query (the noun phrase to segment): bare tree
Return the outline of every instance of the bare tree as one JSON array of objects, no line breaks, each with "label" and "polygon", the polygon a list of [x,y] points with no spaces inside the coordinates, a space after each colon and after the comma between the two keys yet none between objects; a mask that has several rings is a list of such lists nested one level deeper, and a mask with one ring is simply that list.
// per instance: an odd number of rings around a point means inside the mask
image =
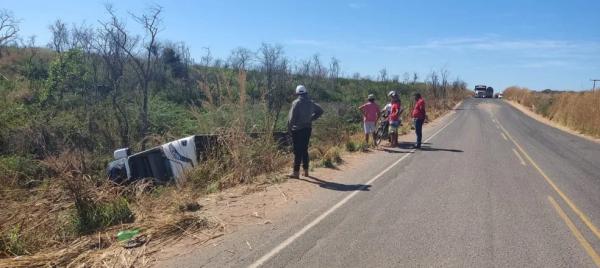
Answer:
[{"label": "bare tree", "polygon": [[[119,127],[120,145],[124,147],[129,146],[130,133],[129,114],[121,102],[123,78],[125,72],[126,64],[128,56],[125,51],[127,49],[132,50],[136,43],[128,37],[128,33],[124,31],[125,27],[123,23],[115,16],[111,16],[110,22],[101,22],[102,28],[98,30],[98,35],[93,44],[95,49],[103,59],[110,90],[111,101],[117,122]],[[111,6],[107,6],[108,13],[113,15]]]},{"label": "bare tree", "polygon": [[384,68],[379,71],[379,80],[383,82],[387,82],[388,78],[388,75],[387,70],[388,69]]},{"label": "bare tree", "polygon": [[361,76],[359,72],[354,72],[356,73],[353,73],[352,77],[353,79],[358,80],[362,77]]},{"label": "bare tree", "polygon": [[437,72],[432,70],[427,79],[428,80],[427,83],[429,88],[432,92],[435,98],[436,96],[436,98],[440,95],[438,94],[439,88],[439,76]]},{"label": "bare tree", "polygon": [[218,69],[223,67],[227,67],[225,62],[222,59],[218,58],[214,60],[212,66]]},{"label": "bare tree", "polygon": [[447,95],[447,90],[449,86],[449,82],[448,79],[449,75],[449,71],[445,68],[441,68],[439,72],[440,72],[441,84],[440,86],[443,98],[446,99]]},{"label": "bare tree", "polygon": [[139,16],[131,14],[137,22],[145,29],[145,41],[139,54],[144,57],[145,61],[128,51],[127,52],[134,61],[139,80],[140,80],[143,97],[142,111],[141,115],[142,123],[140,130],[140,136],[144,138],[142,144],[142,149],[145,149],[146,141],[146,136],[148,132],[149,123],[148,118],[148,101],[149,85],[152,79],[153,68],[158,57],[157,35],[161,29],[162,18],[161,17],[162,7],[156,5],[149,8],[147,12]]},{"label": "bare tree", "polygon": [[405,84],[409,84],[410,82],[410,78],[411,80],[410,74],[408,72],[404,72],[403,77],[403,83]]},{"label": "bare tree", "polygon": [[146,137],[148,133],[149,124],[148,117],[148,104],[149,88],[152,77],[157,61],[159,53],[157,36],[161,29],[161,25],[162,21],[161,17],[162,7],[155,5],[148,8],[147,12],[140,15],[130,14],[134,19],[137,22],[143,27],[145,34],[143,39],[136,37],[129,39],[130,35],[124,25],[118,18],[112,6],[107,5],[107,10],[113,22],[114,31],[110,33],[118,35],[126,41],[117,43],[131,61],[142,93],[142,108],[140,113],[141,123],[139,134],[143,139],[141,145],[142,149],[145,149],[147,141]]},{"label": "bare tree", "polygon": [[92,27],[82,24],[79,26],[73,25],[70,35],[71,39],[70,44],[71,42],[71,47],[80,49],[89,54],[91,53],[94,48],[95,31]]},{"label": "bare tree", "polygon": [[208,47],[203,47],[202,50],[203,48],[206,52],[205,55],[202,56],[200,60],[200,65],[207,67],[210,65],[213,59],[210,48]]},{"label": "bare tree", "polygon": [[467,89],[467,84],[458,77],[452,82],[452,93],[451,98],[460,98]]},{"label": "bare tree", "polygon": [[312,58],[312,66],[311,75],[313,79],[321,80],[326,78],[327,74],[327,69],[322,65],[319,54],[315,54]]},{"label": "bare tree", "polygon": [[16,41],[18,37],[19,27],[20,20],[16,19],[13,14],[13,13],[5,9],[1,9],[0,12],[0,57],[2,57],[2,51],[6,46],[12,42]]},{"label": "bare tree", "polygon": [[52,35],[50,43],[48,45],[49,47],[59,53],[61,53],[65,51],[69,45],[69,31],[65,23],[62,20],[58,19],[54,23],[49,26]]},{"label": "bare tree", "polygon": [[418,74],[415,72],[413,72],[413,75],[412,84],[415,85],[419,78]]},{"label": "bare tree", "polygon": [[301,61],[296,68],[297,68],[297,73],[305,78],[309,77],[310,75],[311,70],[312,66],[312,61],[311,59],[308,59]]},{"label": "bare tree", "polygon": [[276,124],[282,107],[286,100],[288,95],[287,91],[289,87],[290,77],[288,60],[285,58],[282,46],[263,43],[258,51],[260,66],[259,70],[265,75],[266,83],[266,92],[263,94],[267,101],[268,109],[275,114],[273,125],[274,127]]},{"label": "bare tree", "polygon": [[259,50],[259,60],[261,64],[260,70],[266,75],[267,92],[272,92],[274,89],[274,79],[277,72],[279,68],[280,61],[283,56],[283,50],[282,46],[278,45],[272,45],[263,43]]},{"label": "bare tree", "polygon": [[330,73],[330,78],[335,81],[339,78],[340,74],[340,62],[337,58],[333,57],[331,59],[329,71]]},{"label": "bare tree", "polygon": [[233,68],[237,70],[245,70],[248,68],[251,61],[253,57],[254,57],[253,52],[248,49],[241,47],[239,47],[233,50],[232,50],[228,60]]}]

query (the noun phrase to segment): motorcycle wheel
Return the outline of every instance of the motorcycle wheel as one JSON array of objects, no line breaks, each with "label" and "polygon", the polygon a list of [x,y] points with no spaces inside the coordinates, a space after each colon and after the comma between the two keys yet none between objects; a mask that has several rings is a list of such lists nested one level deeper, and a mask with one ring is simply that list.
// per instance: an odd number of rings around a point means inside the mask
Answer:
[{"label": "motorcycle wheel", "polygon": [[378,145],[380,144],[383,138],[384,134],[384,129],[381,127],[379,127],[376,132],[375,144]]}]

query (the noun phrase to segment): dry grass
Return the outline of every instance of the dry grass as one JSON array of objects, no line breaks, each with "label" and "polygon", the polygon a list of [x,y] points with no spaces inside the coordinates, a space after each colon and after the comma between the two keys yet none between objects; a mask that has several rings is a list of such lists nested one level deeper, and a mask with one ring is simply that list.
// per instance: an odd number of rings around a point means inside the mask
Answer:
[{"label": "dry grass", "polygon": [[[0,258],[0,266],[14,267],[95,266],[124,267],[149,265],[148,256],[167,243],[188,235],[202,243],[220,234],[219,221],[202,217],[199,213],[182,212],[180,207],[196,200],[204,194],[241,184],[264,183],[264,178],[291,166],[291,155],[278,149],[271,134],[275,125],[264,100],[263,127],[248,126],[249,116],[242,112],[233,117],[223,117],[218,130],[220,148],[207,157],[199,167],[189,173],[187,183],[180,187],[156,186],[146,182],[142,182],[127,186],[112,185],[100,174],[90,174],[90,165],[96,164],[87,152],[69,151],[41,160],[49,178],[44,180],[41,185],[34,188],[13,187],[0,191],[4,203],[0,210]],[[361,151],[363,147],[359,126],[338,120],[350,107],[337,105],[316,124],[310,152],[311,161],[327,167],[333,167],[342,162],[344,148],[352,147],[352,151]],[[246,75],[242,70],[233,81],[220,76],[218,86],[199,83],[199,87],[208,99],[197,113],[199,119],[207,112],[218,115],[228,107],[238,111],[245,111],[247,107],[245,90]],[[134,249],[125,249],[114,239],[117,231],[131,228],[141,228],[145,241],[143,245]],[[463,97],[457,96],[444,100],[433,99],[424,94],[428,104],[428,111],[431,121],[451,108]],[[269,134],[252,137],[246,134],[249,130]],[[409,131],[409,117],[405,117],[405,132]],[[89,218],[90,224],[82,224],[81,218]],[[153,137],[159,144],[166,137]],[[127,218],[129,214],[135,217],[133,223]],[[406,116],[411,107],[406,105]]]},{"label": "dry grass", "polygon": [[[61,249],[44,252],[31,256],[7,259],[0,259],[0,266],[5,267],[140,267],[147,266],[151,260],[149,256],[163,247],[186,236],[196,239],[198,244],[222,235],[218,223],[199,216],[182,215],[178,217],[169,217],[161,222],[144,225],[135,225],[143,229],[142,234],[138,236],[139,246],[131,249],[124,248],[113,235],[120,229],[114,228],[103,233],[81,237]],[[208,229],[214,230],[210,233],[202,232]],[[118,226],[122,228],[135,226]]]},{"label": "dry grass", "polygon": [[533,111],[551,120],[574,130],[596,137],[600,137],[600,91],[596,91],[549,93],[534,92],[526,88],[514,87],[509,87],[504,92],[505,98],[515,101],[527,107]]}]

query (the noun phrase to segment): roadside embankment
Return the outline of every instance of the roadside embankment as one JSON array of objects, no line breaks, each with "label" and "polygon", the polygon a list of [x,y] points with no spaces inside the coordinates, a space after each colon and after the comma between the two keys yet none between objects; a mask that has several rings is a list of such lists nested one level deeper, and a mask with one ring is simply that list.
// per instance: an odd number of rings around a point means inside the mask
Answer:
[{"label": "roadside embankment", "polygon": [[514,106],[530,116],[542,122],[569,132],[598,142],[600,137],[600,92],[596,91],[570,92],[536,92],[528,89],[514,86],[507,88],[504,92],[504,97]]}]

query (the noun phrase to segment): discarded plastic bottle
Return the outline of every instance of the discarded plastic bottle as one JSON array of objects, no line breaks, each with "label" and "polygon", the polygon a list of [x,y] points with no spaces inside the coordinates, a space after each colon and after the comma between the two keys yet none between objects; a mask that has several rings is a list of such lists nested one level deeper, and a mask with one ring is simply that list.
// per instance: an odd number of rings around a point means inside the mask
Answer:
[{"label": "discarded plastic bottle", "polygon": [[117,240],[120,241],[126,241],[134,237],[139,234],[140,229],[133,229],[131,230],[124,230],[117,233]]}]

